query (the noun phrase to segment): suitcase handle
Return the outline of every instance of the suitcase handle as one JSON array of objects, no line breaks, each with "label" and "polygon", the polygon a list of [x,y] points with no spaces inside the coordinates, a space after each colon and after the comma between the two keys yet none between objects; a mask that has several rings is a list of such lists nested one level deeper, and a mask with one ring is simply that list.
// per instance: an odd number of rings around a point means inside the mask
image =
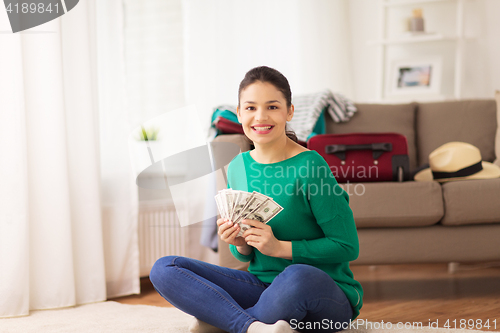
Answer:
[{"label": "suitcase handle", "polygon": [[384,152],[388,152],[392,151],[392,143],[373,143],[371,144],[349,145],[338,144],[330,145],[325,146],[325,154],[334,154],[343,161],[346,159],[346,152],[354,150],[373,150],[373,159],[375,160],[379,158]]}]

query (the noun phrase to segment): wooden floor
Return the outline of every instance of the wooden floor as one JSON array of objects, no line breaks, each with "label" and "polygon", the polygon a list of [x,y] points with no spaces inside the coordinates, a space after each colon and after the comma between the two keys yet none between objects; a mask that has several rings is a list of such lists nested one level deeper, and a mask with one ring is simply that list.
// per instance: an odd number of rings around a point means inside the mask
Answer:
[{"label": "wooden floor", "polygon": [[[467,322],[473,326],[462,326],[463,328],[480,329],[486,331],[500,331],[500,263],[487,263],[483,264],[461,264],[455,273],[449,273],[447,264],[403,265],[351,266],[355,279],[362,284],[364,291],[364,304],[358,318],[374,322],[407,323],[421,322],[424,327],[437,321],[439,327],[444,327],[447,320],[451,328],[460,328],[461,319],[469,320],[473,318],[474,324]],[[144,304],[158,306],[170,306],[153,288],[148,278],[142,278],[141,282],[142,294],[112,299],[115,301],[128,304]],[[488,319],[491,328],[478,327],[479,319],[484,324]]]}]

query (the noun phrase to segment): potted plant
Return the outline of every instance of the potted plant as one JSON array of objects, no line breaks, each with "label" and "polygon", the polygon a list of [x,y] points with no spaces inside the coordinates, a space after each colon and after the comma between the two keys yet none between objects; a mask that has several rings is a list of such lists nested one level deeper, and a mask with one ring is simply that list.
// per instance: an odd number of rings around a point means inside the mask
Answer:
[{"label": "potted plant", "polygon": [[136,140],[141,141],[156,141],[158,137],[159,129],[155,127],[150,127],[152,128],[147,129],[143,126],[142,125],[139,131],[136,136]]},{"label": "potted plant", "polygon": [[138,174],[148,167],[156,162],[155,155],[155,151],[158,151],[160,143],[159,128],[151,126],[152,127],[147,128],[141,125],[138,129],[134,130],[129,140],[130,145],[131,161],[135,169]]}]

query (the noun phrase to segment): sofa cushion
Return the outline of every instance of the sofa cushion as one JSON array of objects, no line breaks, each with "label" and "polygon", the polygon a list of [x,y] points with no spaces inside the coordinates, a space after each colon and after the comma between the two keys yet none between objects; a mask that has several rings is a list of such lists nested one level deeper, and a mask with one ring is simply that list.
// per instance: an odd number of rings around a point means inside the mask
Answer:
[{"label": "sofa cushion", "polygon": [[496,159],[495,162],[496,165],[500,166],[500,91],[496,91],[495,93],[496,107],[497,129],[496,129],[495,150]]},{"label": "sofa cushion", "polygon": [[443,207],[441,186],[436,182],[420,182],[411,181],[402,183],[394,182],[366,183],[352,183],[340,184],[349,195],[350,199],[350,206],[353,212],[357,228],[388,227],[412,227],[427,226],[435,224],[443,217],[444,212]]},{"label": "sofa cushion", "polygon": [[465,100],[458,101],[427,103],[419,104],[416,117],[417,156],[420,165],[428,163],[429,154],[438,147],[448,142],[455,141],[467,142],[479,148],[483,160],[491,162],[495,159],[494,143],[496,130],[496,105],[494,100]]},{"label": "sofa cushion", "polygon": [[495,179],[473,180],[464,180],[449,182],[442,185],[444,205],[446,213],[440,224],[447,225],[464,225],[490,223],[500,223],[500,206],[499,202],[500,184],[500,177]]},{"label": "sofa cushion", "polygon": [[358,110],[348,122],[342,123],[334,123],[331,117],[326,116],[326,132],[329,134],[337,134],[363,132],[394,132],[402,134],[407,137],[410,163],[410,171],[416,170],[417,164],[417,159],[415,135],[415,121],[416,103],[408,104],[355,104]]},{"label": "sofa cushion", "polygon": [[413,263],[438,263],[461,262],[483,262],[500,260],[500,247],[493,245],[498,243],[498,236],[500,232],[500,224],[488,224],[482,225],[449,227],[438,224],[433,226],[420,228],[370,228],[358,230],[359,245],[359,258],[349,264],[354,265],[404,264]]}]

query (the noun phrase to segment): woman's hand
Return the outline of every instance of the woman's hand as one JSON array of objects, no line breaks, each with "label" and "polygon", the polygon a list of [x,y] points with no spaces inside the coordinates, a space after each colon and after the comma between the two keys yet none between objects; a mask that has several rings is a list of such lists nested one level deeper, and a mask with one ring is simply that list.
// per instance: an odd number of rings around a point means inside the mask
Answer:
[{"label": "woman's hand", "polygon": [[247,244],[244,238],[240,236],[241,237],[236,237],[240,229],[239,225],[235,224],[231,221],[221,218],[217,220],[218,229],[218,233],[221,239],[225,242],[239,247],[242,246],[246,246]]},{"label": "woman's hand", "polygon": [[253,227],[243,233],[243,236],[247,244],[255,248],[265,255],[284,258],[287,259],[292,259],[291,248],[291,242],[281,241],[276,238],[275,237],[270,226],[260,221],[245,219],[241,222]]}]

